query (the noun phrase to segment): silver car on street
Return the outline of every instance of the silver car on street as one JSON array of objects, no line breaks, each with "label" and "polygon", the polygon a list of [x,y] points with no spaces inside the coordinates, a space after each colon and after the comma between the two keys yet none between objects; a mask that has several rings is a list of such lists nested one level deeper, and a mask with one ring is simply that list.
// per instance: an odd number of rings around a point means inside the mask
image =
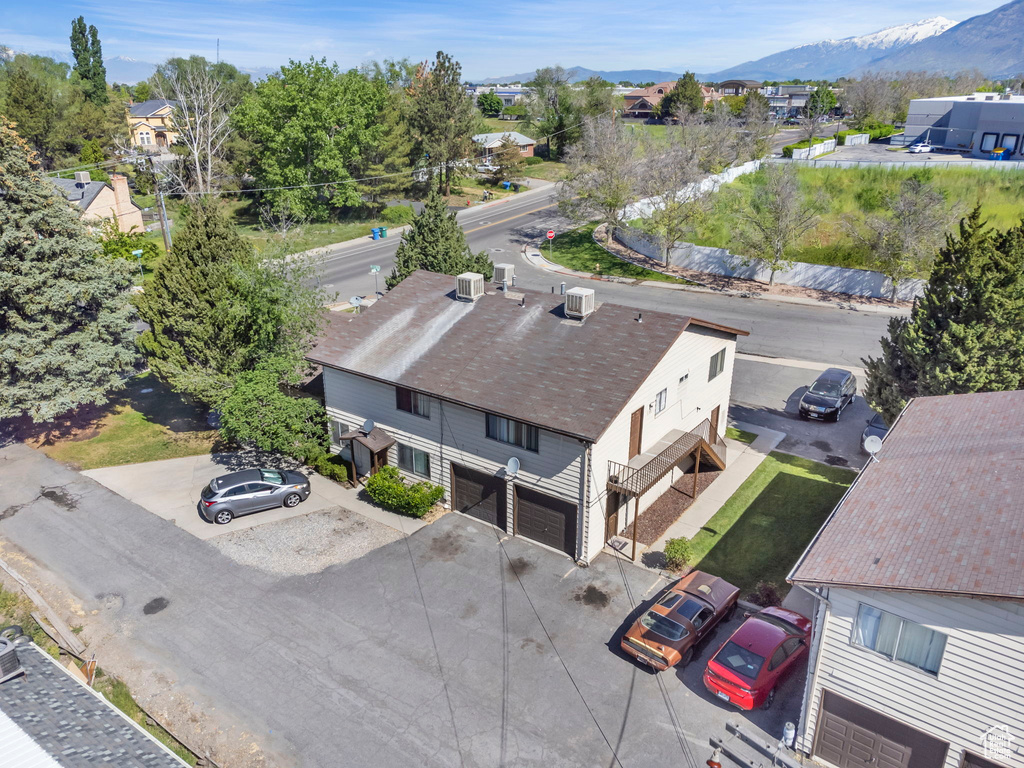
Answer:
[{"label": "silver car on street", "polygon": [[242,470],[215,478],[203,489],[198,506],[199,514],[210,523],[227,524],[235,517],[277,507],[293,508],[309,497],[311,489],[308,477],[298,472],[287,470],[262,468]]}]

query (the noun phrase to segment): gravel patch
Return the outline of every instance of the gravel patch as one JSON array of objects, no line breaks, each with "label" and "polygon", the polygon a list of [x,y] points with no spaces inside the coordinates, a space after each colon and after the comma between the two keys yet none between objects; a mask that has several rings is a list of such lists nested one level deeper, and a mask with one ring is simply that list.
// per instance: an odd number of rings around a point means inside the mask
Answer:
[{"label": "gravel patch", "polygon": [[358,514],[336,507],[220,536],[210,539],[209,543],[238,563],[272,573],[287,575],[302,575],[320,572],[330,566],[349,562],[379,547],[401,539],[401,533]]}]

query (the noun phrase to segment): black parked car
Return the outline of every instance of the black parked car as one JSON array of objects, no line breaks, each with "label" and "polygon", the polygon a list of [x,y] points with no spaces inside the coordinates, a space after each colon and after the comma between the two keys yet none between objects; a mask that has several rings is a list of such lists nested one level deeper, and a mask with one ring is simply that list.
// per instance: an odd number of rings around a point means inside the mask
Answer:
[{"label": "black parked car", "polygon": [[293,508],[309,497],[311,490],[309,480],[299,472],[265,468],[239,471],[216,478],[203,489],[198,507],[201,516],[209,522],[228,524],[234,517],[277,507]]},{"label": "black parked car", "polygon": [[889,428],[881,414],[876,413],[872,418],[867,421],[867,425],[862,434],[861,443],[863,453],[869,453],[864,446],[867,439],[872,436],[876,436],[883,440],[889,429]]},{"label": "black parked car", "polygon": [[839,420],[842,412],[856,397],[856,377],[849,371],[836,368],[830,368],[821,374],[810,386],[799,401],[799,417],[806,420],[810,418]]}]

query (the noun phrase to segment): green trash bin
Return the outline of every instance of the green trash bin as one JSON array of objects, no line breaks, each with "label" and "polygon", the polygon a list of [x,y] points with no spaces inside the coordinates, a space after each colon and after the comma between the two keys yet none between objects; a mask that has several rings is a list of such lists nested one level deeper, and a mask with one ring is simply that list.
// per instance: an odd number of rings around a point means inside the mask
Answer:
[{"label": "green trash bin", "polygon": [[382,227],[380,228],[381,236],[382,238],[386,238],[388,234],[388,231],[386,227]]}]

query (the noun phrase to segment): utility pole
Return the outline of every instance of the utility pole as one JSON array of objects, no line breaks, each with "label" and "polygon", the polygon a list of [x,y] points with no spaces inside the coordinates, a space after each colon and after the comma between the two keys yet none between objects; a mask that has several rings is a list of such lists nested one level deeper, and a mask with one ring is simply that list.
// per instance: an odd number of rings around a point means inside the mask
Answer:
[{"label": "utility pole", "polygon": [[151,156],[149,158],[154,177],[154,184],[161,217],[161,228],[166,252],[170,253],[172,245],[162,191],[160,187],[160,180],[157,175],[155,159]]}]

